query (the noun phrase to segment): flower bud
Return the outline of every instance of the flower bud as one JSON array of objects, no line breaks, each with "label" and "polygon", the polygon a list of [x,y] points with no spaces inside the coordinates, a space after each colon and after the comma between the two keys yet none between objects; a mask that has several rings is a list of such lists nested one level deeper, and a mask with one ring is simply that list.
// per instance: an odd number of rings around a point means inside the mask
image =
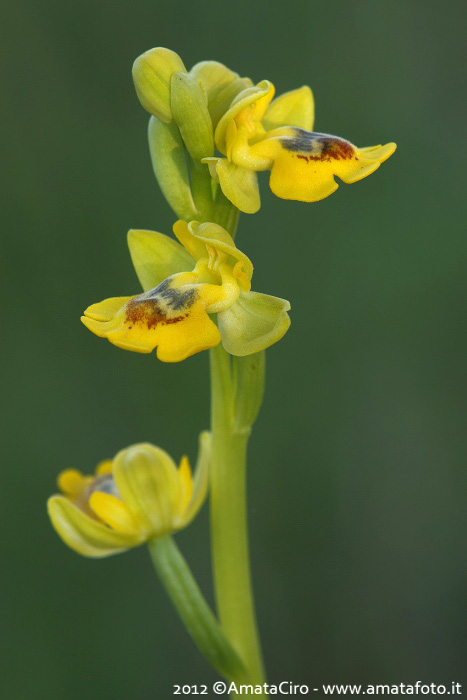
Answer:
[{"label": "flower bud", "polygon": [[172,75],[171,82],[171,106],[173,118],[177,124],[184,142],[192,158],[197,161],[204,157],[212,156],[214,152],[213,128],[204,93],[197,82],[184,72],[177,72]]},{"label": "flower bud", "polygon": [[178,54],[166,48],[158,47],[145,52],[134,61],[132,73],[137,95],[143,107],[150,113],[164,122],[168,123],[172,121],[172,115],[170,103],[170,84],[173,73],[180,71],[186,72],[186,68]]}]

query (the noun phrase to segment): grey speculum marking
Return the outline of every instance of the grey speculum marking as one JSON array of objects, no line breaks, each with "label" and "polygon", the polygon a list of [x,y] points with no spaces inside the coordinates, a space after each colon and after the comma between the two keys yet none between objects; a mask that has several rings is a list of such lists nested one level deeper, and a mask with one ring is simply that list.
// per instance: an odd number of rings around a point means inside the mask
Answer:
[{"label": "grey speculum marking", "polygon": [[196,298],[197,293],[194,287],[183,292],[176,289],[171,288],[169,284],[169,280],[164,280],[159,286],[149,292],[147,298],[157,300],[158,298],[166,301],[168,307],[176,311],[192,306]]},{"label": "grey speculum marking", "polygon": [[301,152],[312,153],[315,149],[316,145],[315,138],[322,135],[304,130],[299,128],[295,128],[294,132],[297,136],[289,137],[291,136],[280,139],[282,147],[291,152]]}]

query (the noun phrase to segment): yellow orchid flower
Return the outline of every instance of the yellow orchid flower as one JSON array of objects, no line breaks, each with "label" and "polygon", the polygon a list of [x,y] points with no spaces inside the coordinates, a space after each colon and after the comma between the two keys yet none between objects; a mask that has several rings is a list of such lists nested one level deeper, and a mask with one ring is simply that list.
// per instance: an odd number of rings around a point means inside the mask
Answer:
[{"label": "yellow orchid flower", "polygon": [[69,469],[59,474],[58,485],[63,494],[51,496],[48,501],[48,510],[53,526],[63,541],[81,555],[98,558],[121,552],[155,538],[180,530],[190,523],[203,504],[208,489],[208,471],[210,444],[210,434],[205,432],[200,435],[200,447],[197,467],[193,479],[188,459],[185,455],[181,460],[178,469],[172,459],[164,450],[147,443],[133,445],[119,452],[114,459],[99,463],[94,476],[85,476],[77,470]]},{"label": "yellow orchid flower", "polygon": [[229,108],[219,121],[215,133],[215,145],[226,158],[206,157],[201,160],[209,165],[211,176],[219,182],[225,196],[240,210],[247,213],[255,213],[261,207],[256,172],[271,169],[270,184],[271,189],[278,197],[308,202],[318,201],[332,194],[339,187],[333,177],[337,176],[346,183],[353,183],[374,172],[396,149],[396,144],[359,148],[339,137],[312,131],[314,118],[314,105],[311,90],[306,86],[284,94],[273,101],[275,88],[267,79],[252,87],[246,88],[234,98]]},{"label": "yellow orchid flower", "polygon": [[227,111],[232,101],[239,93],[248,88],[253,86],[253,82],[247,77],[242,78],[236,73],[220,62],[208,60],[199,62],[192,67],[189,73],[201,86],[206,96],[208,110],[210,114],[213,127],[215,128],[223,114]]},{"label": "yellow orchid flower", "polygon": [[[280,339],[288,329],[290,322],[287,312],[290,308],[289,301],[251,291],[252,263],[236,246],[232,238],[221,226],[211,223],[187,222],[180,220],[172,227],[182,246],[163,234],[149,231],[129,231],[128,241],[134,267],[145,292],[136,296],[110,298],[87,308],[81,320],[88,329],[119,347],[147,354],[157,347],[157,357],[164,362],[179,362],[197,352],[216,346],[220,341],[231,355],[243,356],[263,350]],[[217,324],[210,318],[209,314],[217,314]]]}]

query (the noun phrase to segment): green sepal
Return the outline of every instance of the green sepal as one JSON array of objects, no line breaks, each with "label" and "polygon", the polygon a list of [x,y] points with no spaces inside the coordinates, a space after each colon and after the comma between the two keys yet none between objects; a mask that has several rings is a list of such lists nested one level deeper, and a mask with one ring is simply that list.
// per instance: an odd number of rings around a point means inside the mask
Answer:
[{"label": "green sepal", "polygon": [[164,196],[177,216],[188,221],[197,218],[198,212],[194,203],[191,191],[184,144],[176,123],[167,124],[152,116],[149,121],[148,132],[149,146],[152,164],[155,175]]},{"label": "green sepal", "polygon": [[170,276],[176,273],[188,271],[193,269],[195,262],[191,256],[178,242],[167,236],[158,232],[142,230],[129,230],[128,235],[128,244],[133,265],[144,292],[153,289]]},{"label": "green sepal", "polygon": [[281,339],[290,326],[290,319],[287,313],[290,308],[290,304],[287,300],[255,292],[242,293],[236,303],[228,309],[218,314],[218,324],[225,350],[232,355],[243,356],[258,352],[265,349]]},{"label": "green sepal", "polygon": [[214,151],[213,128],[204,93],[196,81],[190,76],[182,72],[172,74],[171,83],[171,107],[173,117],[179,128],[183,140],[191,156],[195,161],[212,155]]},{"label": "green sepal", "polygon": [[181,59],[175,52],[165,48],[159,47],[145,52],[135,60],[132,70],[133,78],[137,95],[143,107],[151,114],[168,123],[172,121],[172,117],[170,101],[170,83],[173,72],[187,71]]},{"label": "green sepal", "polygon": [[49,516],[55,529],[65,543],[72,549],[83,556],[99,558],[122,552],[141,543],[142,539],[139,535],[126,535],[115,531],[86,513],[65,496],[58,495],[50,497],[47,504]]},{"label": "green sepal", "polygon": [[158,537],[173,531],[174,519],[174,513],[178,510],[181,499],[181,486],[176,466],[169,454],[160,448],[148,443],[140,443],[129,447],[119,452],[114,459],[113,468],[113,475],[116,487],[122,499],[138,522],[140,531],[145,531],[146,536]]}]

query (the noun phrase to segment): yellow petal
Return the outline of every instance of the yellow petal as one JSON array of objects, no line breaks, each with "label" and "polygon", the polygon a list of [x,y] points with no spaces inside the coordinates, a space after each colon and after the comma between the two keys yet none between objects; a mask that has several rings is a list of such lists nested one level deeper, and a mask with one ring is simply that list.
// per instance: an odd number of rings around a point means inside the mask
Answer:
[{"label": "yellow petal", "polygon": [[111,494],[100,491],[94,491],[89,498],[89,506],[100,520],[117,532],[130,535],[137,535],[138,531],[138,527],[128,507],[118,498]]},{"label": "yellow petal", "polygon": [[[173,226],[173,230],[175,235],[192,257],[196,260],[207,257],[207,252],[205,244],[194,236],[191,226],[186,221],[178,220]],[[218,160],[210,158],[208,159],[203,159],[203,162],[207,161]]]},{"label": "yellow petal", "polygon": [[60,473],[57,479],[57,484],[61,492],[73,498],[78,497],[86,486],[89,481],[89,477],[85,477],[82,473],[74,469],[67,469]]},{"label": "yellow petal", "polygon": [[113,464],[112,460],[102,460],[97,466],[95,472],[96,476],[100,476],[108,474],[111,474],[112,470],[112,464]]},{"label": "yellow petal", "polygon": [[283,126],[287,126],[298,127],[310,131],[313,129],[314,116],[314,101],[311,89],[307,85],[300,88],[283,94],[271,102],[263,119],[263,126],[268,131]]},{"label": "yellow petal", "polygon": [[103,557],[120,552],[141,543],[140,536],[126,535],[113,531],[105,525],[86,514],[65,497],[61,496],[52,496],[48,501],[48,511],[53,527],[65,543],[77,553],[90,557]]},{"label": "yellow petal", "polygon": [[[275,94],[275,89],[274,85],[270,82],[270,88],[267,94],[261,96],[250,106],[251,112],[251,116],[249,116],[252,120],[259,123],[262,122],[269,105]],[[237,120],[239,115],[238,114],[236,118]]]},{"label": "yellow petal", "polygon": [[[232,119],[236,118],[244,108],[251,107],[251,116],[261,121],[263,115],[267,108],[267,105],[274,95],[274,86],[269,81],[265,80],[255,85],[244,90],[235,97],[230,107],[221,118],[217,126],[215,133],[215,140],[216,146],[222,154],[226,155],[226,143],[225,138],[227,128]],[[262,97],[269,98],[261,102],[256,110],[255,103],[259,101]]]}]

